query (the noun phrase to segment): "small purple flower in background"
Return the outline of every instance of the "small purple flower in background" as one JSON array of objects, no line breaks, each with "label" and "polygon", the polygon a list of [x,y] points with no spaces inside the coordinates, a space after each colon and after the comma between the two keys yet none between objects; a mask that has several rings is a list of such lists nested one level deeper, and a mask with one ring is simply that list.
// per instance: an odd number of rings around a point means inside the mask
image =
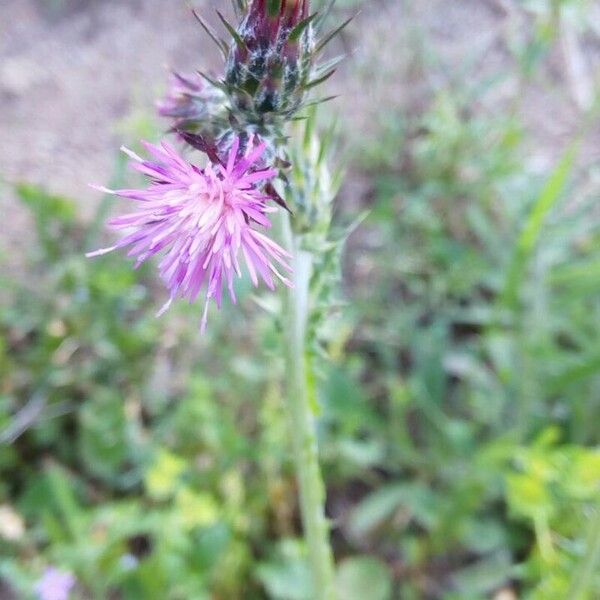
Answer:
[{"label": "small purple flower in background", "polygon": [[59,570],[54,567],[49,567],[35,586],[35,591],[39,600],[68,600],[70,594],[76,583],[76,579],[72,573]]},{"label": "small purple flower in background", "polygon": [[254,286],[258,285],[260,279],[272,290],[275,286],[275,279],[291,284],[276,268],[275,263],[290,272],[286,251],[253,226],[271,228],[271,223],[267,215],[277,209],[266,204],[272,198],[256,186],[277,177],[277,170],[255,167],[265,151],[265,144],[248,143],[245,154],[240,152],[240,139],[235,138],[226,162],[215,162],[202,169],[182,158],[172,146],[163,141],[160,145],[144,144],[157,162],[144,160],[129,150],[125,150],[132,159],[134,168],[151,178],[151,184],[147,189],[113,190],[98,188],[102,191],[140,202],[139,211],[113,219],[109,223],[113,228],[132,230],[114,246],[91,253],[87,257],[98,256],[130,245],[129,255],[137,258],[136,267],[159,252],[166,251],[159,267],[161,278],[170,292],[170,299],[157,314],[162,315],[179,295],[193,303],[205,286],[205,307],[200,329],[205,330],[209,303],[213,299],[220,308],[225,284],[233,303],[236,299],[233,286],[234,276],[241,277],[240,254],[242,255]]},{"label": "small purple flower in background", "polygon": [[139,566],[139,559],[135,556],[131,554],[125,554],[120,558],[119,563],[121,567],[124,571],[132,571]]},{"label": "small purple flower in background", "polygon": [[205,82],[199,74],[184,75],[172,72],[169,89],[165,98],[157,103],[158,112],[160,116],[174,119],[177,125],[181,127],[190,124],[208,120],[213,116],[212,112],[222,105],[222,94],[214,86],[207,87]]}]

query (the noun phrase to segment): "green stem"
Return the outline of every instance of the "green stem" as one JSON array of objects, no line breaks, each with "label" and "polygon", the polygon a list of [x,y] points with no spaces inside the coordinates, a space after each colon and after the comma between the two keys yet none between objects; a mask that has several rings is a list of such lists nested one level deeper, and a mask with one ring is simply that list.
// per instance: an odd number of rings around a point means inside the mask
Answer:
[{"label": "green stem", "polygon": [[287,411],[296,467],[299,488],[301,513],[312,575],[315,600],[335,600],[333,556],[329,540],[329,528],[325,515],[325,490],[319,464],[315,414],[310,401],[307,382],[306,333],[309,314],[309,287],[313,261],[311,254],[300,247],[300,240],[292,231],[289,217],[285,218],[284,226],[287,245],[293,255],[294,287],[288,291],[286,306],[286,353]]},{"label": "green stem", "polygon": [[590,530],[587,550],[580,569],[575,573],[568,596],[569,600],[582,600],[592,597],[593,593],[590,589],[593,584],[593,578],[597,571],[598,565],[600,561],[600,504],[596,507],[596,511],[590,526]]}]

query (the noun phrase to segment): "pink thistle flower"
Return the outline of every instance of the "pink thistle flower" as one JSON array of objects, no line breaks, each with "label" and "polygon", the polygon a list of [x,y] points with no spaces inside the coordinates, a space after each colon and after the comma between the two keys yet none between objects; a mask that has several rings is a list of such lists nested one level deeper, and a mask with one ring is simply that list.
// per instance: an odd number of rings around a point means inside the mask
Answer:
[{"label": "pink thistle flower", "polygon": [[76,579],[72,573],[59,570],[53,567],[49,567],[36,585],[35,590],[39,600],[68,600],[70,594],[76,583]]},{"label": "pink thistle flower", "polygon": [[260,279],[272,290],[277,278],[290,287],[290,282],[277,269],[276,264],[289,272],[291,268],[287,261],[290,254],[255,227],[271,228],[269,214],[277,209],[266,204],[271,198],[256,186],[271,180],[277,175],[277,169],[255,168],[265,149],[265,144],[249,143],[245,153],[240,153],[240,140],[236,138],[230,150],[226,164],[210,163],[204,170],[186,161],[165,141],[159,145],[143,144],[157,161],[146,161],[127,149],[123,149],[133,160],[133,168],[151,178],[151,184],[147,189],[99,190],[140,202],[139,210],[108,222],[114,229],[131,231],[114,246],[90,253],[88,257],[99,256],[130,245],[129,256],[136,256],[136,267],[154,255],[166,251],[159,265],[161,278],[170,292],[170,298],[157,315],[161,316],[178,296],[194,302],[205,287],[205,306],[200,329],[205,330],[209,303],[213,299],[220,309],[222,303],[223,287],[227,287],[231,299],[235,304],[234,277],[242,275],[240,260],[242,254],[253,285],[258,286]]}]

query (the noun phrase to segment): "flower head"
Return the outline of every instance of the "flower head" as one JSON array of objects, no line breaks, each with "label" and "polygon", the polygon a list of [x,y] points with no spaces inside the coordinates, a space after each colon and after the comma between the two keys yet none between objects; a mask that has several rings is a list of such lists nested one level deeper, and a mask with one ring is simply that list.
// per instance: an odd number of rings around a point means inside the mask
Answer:
[{"label": "flower head", "polygon": [[228,57],[225,79],[225,84],[234,107],[234,112],[244,114],[249,121],[262,123],[266,119],[280,116],[288,118],[300,108],[313,73],[314,51],[314,39],[309,12],[311,3],[307,0],[251,0],[245,16],[239,27]]},{"label": "flower head", "polygon": [[35,586],[35,590],[39,600],[68,600],[70,594],[76,583],[76,579],[72,573],[58,570],[54,567],[49,567]]},{"label": "flower head", "polygon": [[157,146],[146,142],[145,147],[156,160],[148,161],[127,150],[135,169],[152,179],[147,189],[114,190],[100,189],[140,203],[135,212],[116,218],[109,222],[112,228],[129,231],[116,245],[87,255],[94,257],[129,245],[129,256],[136,256],[138,266],[151,257],[165,251],[159,266],[161,278],[170,292],[170,298],[158,315],[163,313],[178,296],[193,302],[204,290],[205,306],[201,328],[205,329],[209,304],[212,299],[221,307],[224,286],[235,304],[236,298],[233,285],[235,276],[241,276],[241,256],[255,286],[262,280],[270,289],[274,289],[276,279],[289,283],[275,265],[290,271],[285,251],[256,227],[271,228],[268,214],[276,209],[268,204],[270,197],[259,188],[278,174],[276,170],[256,166],[266,147],[250,140],[244,152],[240,152],[240,139],[236,138],[225,161],[210,163],[204,170],[182,158],[172,146],[164,142]]},{"label": "flower head", "polygon": [[223,93],[213,86],[208,86],[199,74],[184,75],[174,72],[171,76],[170,85],[166,97],[157,103],[158,112],[160,116],[173,119],[177,127],[184,128],[203,122],[208,123],[223,106]]}]

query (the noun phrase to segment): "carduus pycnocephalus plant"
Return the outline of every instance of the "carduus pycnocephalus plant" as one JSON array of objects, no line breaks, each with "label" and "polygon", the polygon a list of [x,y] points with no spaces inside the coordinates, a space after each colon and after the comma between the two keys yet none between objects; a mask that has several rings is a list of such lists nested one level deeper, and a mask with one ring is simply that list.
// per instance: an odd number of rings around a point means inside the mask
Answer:
[{"label": "carduus pycnocephalus plant", "polygon": [[[241,274],[238,257],[241,252],[254,284],[260,278],[271,288],[278,277],[288,283],[275,266],[289,270],[286,252],[259,230],[270,226],[268,214],[277,209],[274,204],[302,213],[302,205],[288,207],[273,183],[289,166],[285,127],[305,105],[308,92],[331,75],[339,58],[318,65],[317,57],[324,47],[346,23],[319,40],[315,32],[323,15],[310,13],[310,0],[233,0],[239,25],[233,26],[217,11],[231,38],[224,41],[195,13],[201,24],[217,44],[226,60],[222,77],[213,77],[200,72],[190,75],[173,74],[168,94],[158,105],[158,114],[171,120],[170,132],[177,134],[184,147],[179,150],[168,144],[145,145],[156,160],[149,162],[130,152],[135,168],[151,178],[150,187],[139,190],[102,190],[141,202],[139,212],[111,220],[112,228],[131,230],[122,240],[108,250],[131,246],[130,253],[140,263],[157,254],[164,253],[159,271],[172,300],[179,296],[193,300],[206,289],[206,305],[214,299],[220,306],[223,286],[234,301],[233,277]],[[198,160],[187,159],[187,152],[202,151],[206,156]],[[206,309],[201,326],[206,325]]]}]

